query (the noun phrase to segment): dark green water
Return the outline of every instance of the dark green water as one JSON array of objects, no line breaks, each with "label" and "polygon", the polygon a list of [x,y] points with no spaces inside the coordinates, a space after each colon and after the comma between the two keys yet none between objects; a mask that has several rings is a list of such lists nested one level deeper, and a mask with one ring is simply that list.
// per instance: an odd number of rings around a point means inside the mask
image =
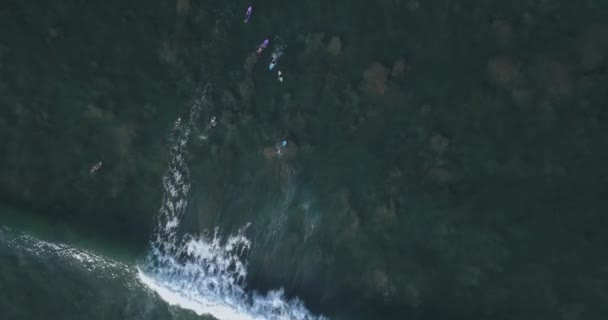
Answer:
[{"label": "dark green water", "polygon": [[[169,163],[168,135],[177,117],[186,118],[197,90],[209,83],[209,103],[204,107],[188,145],[187,161],[191,174],[190,204],[181,224],[182,232],[197,233],[219,227],[228,233],[250,222],[249,289],[260,291],[284,287],[289,297],[300,297],[312,312],[338,319],[605,319],[608,315],[607,197],[608,117],[608,1],[448,1],[383,0],[375,1],[257,1],[250,24],[241,22],[248,2],[233,1],[55,1],[43,3],[3,0],[0,6],[0,191],[2,224],[12,228],[0,244],[0,319],[37,319],[43,316],[61,319],[184,319],[198,316],[169,305],[137,285],[130,286],[136,264],[146,255],[163,194],[161,179]],[[23,233],[55,243],[65,243],[123,263],[128,271],[113,281],[60,256],[31,253],[8,243]],[[282,83],[267,69],[276,35],[287,47],[277,66],[285,75]],[[286,138],[289,147],[281,157],[272,155],[272,147]],[[266,37],[272,42],[259,58],[251,54]],[[213,115],[218,126],[205,129]],[[89,171],[100,160],[103,164],[95,173]]]}]

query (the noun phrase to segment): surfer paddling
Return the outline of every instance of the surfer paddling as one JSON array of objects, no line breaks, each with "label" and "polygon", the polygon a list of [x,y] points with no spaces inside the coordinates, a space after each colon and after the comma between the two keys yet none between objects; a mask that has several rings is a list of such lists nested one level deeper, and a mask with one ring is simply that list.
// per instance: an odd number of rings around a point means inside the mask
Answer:
[{"label": "surfer paddling", "polygon": [[101,162],[103,161],[100,161],[98,162],[91,167],[89,171],[91,175],[92,174],[93,174],[98,171],[101,167],[103,163]]},{"label": "surfer paddling", "polygon": [[270,64],[269,65],[269,70],[271,70],[275,67],[278,62],[279,57],[282,55],[282,51],[277,51],[273,52],[271,56],[272,56],[272,60]]},{"label": "surfer paddling", "polygon": [[283,140],[279,145],[278,143],[275,147],[276,151],[276,154],[280,156],[287,145],[287,141],[285,140]]},{"label": "surfer paddling", "polygon": [[258,55],[261,54],[264,49],[268,46],[269,42],[268,38],[267,40],[266,38],[261,45],[260,45],[256,51]]},{"label": "surfer paddling", "polygon": [[282,44],[281,45],[281,40],[277,37],[274,39],[275,41],[274,49],[271,55],[272,59],[271,63],[269,65],[269,70],[271,70],[277,65],[278,61],[278,60],[283,54],[284,50],[286,46]]},{"label": "surfer paddling", "polygon": [[252,6],[249,6],[245,14],[245,16],[244,23],[248,23],[251,17],[252,13]]}]

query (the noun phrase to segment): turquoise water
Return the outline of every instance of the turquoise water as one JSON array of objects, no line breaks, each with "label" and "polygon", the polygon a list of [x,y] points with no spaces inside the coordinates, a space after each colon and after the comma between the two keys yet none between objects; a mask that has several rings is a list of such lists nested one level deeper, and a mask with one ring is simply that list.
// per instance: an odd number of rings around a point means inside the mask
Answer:
[{"label": "turquoise water", "polygon": [[[0,4],[0,186],[0,309],[1,319],[202,319],[212,315],[220,319],[486,319],[605,319],[608,294],[606,239],[607,136],[608,4],[602,1],[444,1],[382,0],[372,3],[360,1],[258,1],[249,24],[242,23],[248,2],[170,0],[129,3],[122,1],[58,1],[42,4],[8,0]],[[270,73],[271,52],[279,45],[286,46],[277,66]],[[271,43],[259,57],[254,51],[266,37]],[[288,144],[279,156],[276,147],[284,140]]]}]

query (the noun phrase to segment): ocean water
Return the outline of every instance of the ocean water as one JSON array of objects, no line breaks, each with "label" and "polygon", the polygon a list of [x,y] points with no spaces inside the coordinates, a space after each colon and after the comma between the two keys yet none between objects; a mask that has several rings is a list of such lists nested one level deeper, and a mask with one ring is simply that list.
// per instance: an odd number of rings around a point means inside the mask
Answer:
[{"label": "ocean water", "polygon": [[[476,0],[280,1],[159,0],[146,2],[61,0],[39,4],[7,0],[0,3],[0,232],[0,319],[431,319],[605,319],[608,314],[608,257],[605,253],[608,174],[605,163],[608,147],[608,23],[608,2],[547,0],[497,3]],[[251,21],[243,22],[246,8],[253,5]],[[282,52],[273,69],[269,70],[273,53]],[[269,46],[256,54],[264,38]]]},{"label": "ocean water", "polygon": [[[187,119],[176,119],[169,141],[170,164],[163,178],[163,196],[157,225],[146,257],[141,261],[118,261],[72,245],[60,242],[51,242],[5,227],[0,230],[3,258],[2,280],[7,286],[16,287],[3,301],[3,312],[7,318],[19,318],[25,316],[44,316],[50,313],[53,317],[103,319],[112,318],[131,319],[172,318],[177,319],[188,318],[188,312],[180,312],[178,308],[189,310],[200,316],[210,316],[216,319],[300,319],[305,320],[326,319],[309,312],[297,297],[287,298],[282,288],[262,294],[248,291],[246,286],[247,262],[243,252],[251,248],[251,243],[244,234],[245,229],[222,237],[217,226],[212,236],[203,234],[196,236],[185,234],[180,238],[178,231],[188,204],[190,181],[186,147],[205,102],[208,87],[204,87],[194,101]],[[19,303],[33,303],[59,288],[55,301],[46,301],[34,311],[23,310]],[[34,284],[29,288],[20,288],[19,284],[12,284],[11,280]],[[70,304],[73,308],[63,309]]]}]

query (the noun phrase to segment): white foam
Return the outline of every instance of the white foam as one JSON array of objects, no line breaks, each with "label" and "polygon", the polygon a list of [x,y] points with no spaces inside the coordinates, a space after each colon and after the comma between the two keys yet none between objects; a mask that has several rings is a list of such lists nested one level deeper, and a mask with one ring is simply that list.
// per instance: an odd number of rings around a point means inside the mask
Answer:
[{"label": "white foam", "polygon": [[148,276],[138,268],[138,275],[142,283],[154,291],[165,301],[171,305],[178,306],[182,308],[194,311],[197,315],[210,315],[218,319],[243,320],[254,320],[259,318],[254,318],[237,310],[227,305],[220,303],[215,303],[204,298],[204,296],[188,296],[182,291],[172,291],[166,284],[160,283],[155,279]]},{"label": "white foam", "polygon": [[246,251],[252,246],[245,234],[248,225],[229,236],[222,237],[217,227],[211,236],[202,235],[196,236],[187,234],[180,238],[177,234],[181,219],[188,206],[188,196],[190,188],[189,169],[186,162],[186,146],[200,111],[206,102],[206,89],[201,94],[192,105],[187,123],[183,122],[181,118],[175,122],[169,141],[170,145],[170,164],[163,179],[164,192],[155,235],[151,244],[151,250],[145,261],[137,270],[140,281],[170,304],[191,310],[200,315],[210,315],[221,320],[318,320],[326,318],[311,314],[298,298],[290,300],[285,297],[283,289],[272,290],[265,295],[246,291],[247,262],[243,258]]}]

